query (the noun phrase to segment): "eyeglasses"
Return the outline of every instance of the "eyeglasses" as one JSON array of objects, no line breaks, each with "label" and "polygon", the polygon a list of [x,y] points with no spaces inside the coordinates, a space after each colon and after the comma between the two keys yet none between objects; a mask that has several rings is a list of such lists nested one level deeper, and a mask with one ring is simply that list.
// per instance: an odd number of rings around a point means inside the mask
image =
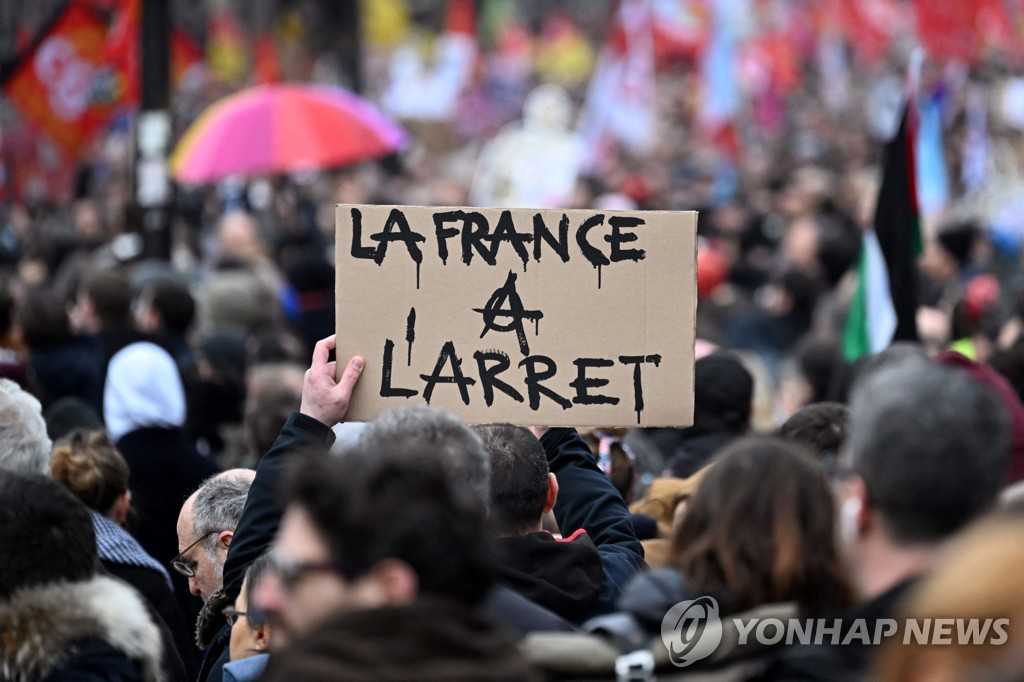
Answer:
[{"label": "eyeglasses", "polygon": [[234,607],[230,606],[223,609],[223,614],[227,621],[229,626],[233,627],[240,617],[244,616],[248,617],[250,613],[244,612],[236,611]]},{"label": "eyeglasses", "polygon": [[289,592],[293,591],[302,578],[312,572],[325,572],[330,573],[337,572],[337,567],[330,562],[300,562],[273,551],[268,556],[268,567],[276,575],[284,590]]},{"label": "eyeglasses", "polygon": [[190,545],[171,560],[170,564],[176,572],[185,577],[194,577],[195,573],[195,562],[188,562],[183,557],[193,548],[201,542],[212,535],[221,531],[217,530],[211,530]]}]

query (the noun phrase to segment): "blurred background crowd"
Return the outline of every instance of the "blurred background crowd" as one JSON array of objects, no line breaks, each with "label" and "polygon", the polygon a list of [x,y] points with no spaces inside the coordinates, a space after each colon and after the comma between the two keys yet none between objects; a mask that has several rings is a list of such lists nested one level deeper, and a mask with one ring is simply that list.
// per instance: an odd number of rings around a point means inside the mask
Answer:
[{"label": "blurred background crowd", "polygon": [[[434,205],[552,206],[700,211],[698,338],[744,352],[757,378],[757,425],[776,426],[807,400],[843,399],[849,362],[863,351],[843,341],[844,320],[854,291],[863,230],[873,225],[884,143],[893,138],[911,93],[917,207],[922,232],[915,334],[935,351],[955,343],[972,358],[992,361],[1024,386],[1017,351],[1024,286],[1017,273],[1024,223],[1020,136],[1024,123],[1020,4],[1014,0],[933,3],[896,0],[698,0],[515,2],[504,0],[423,0],[164,3],[170,91],[167,144],[154,167],[145,148],[147,103],[138,86],[150,43],[140,40],[146,4],[137,0],[6,3],[0,11],[4,96],[0,103],[3,167],[0,260],[4,274],[4,342],[47,404],[69,392],[46,383],[47,349],[74,345],[74,336],[95,331],[73,311],[87,273],[113,269],[129,277],[135,315],[146,313],[141,293],[149,281],[168,278],[184,285],[197,310],[158,311],[159,325],[174,327],[179,362],[218,380],[237,399],[197,413],[207,420],[240,421],[245,367],[263,356],[304,358],[313,341],[331,330],[333,298],[333,205],[341,202]],[[333,130],[370,115],[392,135],[374,149],[352,149],[344,161],[285,158],[246,167],[244,144],[202,127],[201,113],[224,96],[273,83],[313,83],[355,91],[379,111],[346,113]],[[43,297],[52,310],[44,320],[31,320],[24,301]],[[288,149],[295,122],[273,132],[274,144]],[[217,353],[218,342],[245,345],[245,353]],[[161,210],[158,228],[147,228],[153,203]],[[196,139],[181,138],[198,118]]]}]

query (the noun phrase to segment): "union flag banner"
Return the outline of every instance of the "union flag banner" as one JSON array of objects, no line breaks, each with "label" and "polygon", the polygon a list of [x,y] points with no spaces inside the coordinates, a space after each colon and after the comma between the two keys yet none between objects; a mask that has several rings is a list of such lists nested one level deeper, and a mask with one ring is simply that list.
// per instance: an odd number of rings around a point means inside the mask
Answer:
[{"label": "union flag banner", "polygon": [[46,134],[69,156],[76,157],[111,116],[120,102],[110,97],[97,78],[104,66],[106,26],[90,9],[72,2],[29,54],[22,60],[5,85],[6,94],[27,123]]}]

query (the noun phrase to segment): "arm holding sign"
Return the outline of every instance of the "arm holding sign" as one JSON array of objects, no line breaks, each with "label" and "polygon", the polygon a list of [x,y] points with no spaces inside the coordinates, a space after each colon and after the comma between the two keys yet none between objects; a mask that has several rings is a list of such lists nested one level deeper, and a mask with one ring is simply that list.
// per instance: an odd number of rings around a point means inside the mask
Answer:
[{"label": "arm holding sign", "polygon": [[546,430],[534,429],[547,455],[550,471],[554,473],[559,483],[559,495],[553,511],[561,531],[566,536],[579,529],[584,529],[596,545],[602,561],[604,582],[598,602],[598,611],[611,611],[624,587],[644,564],[643,548],[635,534],[627,507],[610,480],[600,471],[590,450],[574,428],[552,428]]},{"label": "arm holding sign", "polygon": [[244,575],[250,563],[266,551],[278,529],[283,511],[278,498],[279,481],[291,453],[297,450],[317,449],[327,453],[335,438],[331,426],[343,420],[354,388],[363,368],[363,359],[357,356],[350,360],[340,380],[335,380],[336,364],[328,361],[330,351],[335,348],[335,336],[330,336],[316,343],[311,366],[305,375],[300,411],[292,414],[272,447],[261,459],[224,565],[224,591],[233,602],[239,593]]}]

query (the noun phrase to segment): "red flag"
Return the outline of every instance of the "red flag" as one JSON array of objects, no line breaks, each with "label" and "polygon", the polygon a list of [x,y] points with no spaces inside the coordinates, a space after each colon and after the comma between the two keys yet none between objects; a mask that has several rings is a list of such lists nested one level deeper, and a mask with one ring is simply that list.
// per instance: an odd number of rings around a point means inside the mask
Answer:
[{"label": "red flag", "polygon": [[256,39],[253,49],[253,75],[256,84],[268,84],[277,82],[281,80],[281,65],[273,36],[265,34]]},{"label": "red flag", "polygon": [[59,147],[71,156],[76,156],[108,120],[118,104],[109,89],[105,89],[102,100],[97,97],[97,78],[104,64],[106,26],[88,8],[71,3],[31,53],[26,56],[6,84],[7,95],[26,121],[49,135]]},{"label": "red flag", "polygon": [[839,14],[842,20],[840,25],[846,30],[846,36],[862,61],[868,63],[875,63],[884,57],[891,41],[895,35],[906,27],[909,19],[906,8],[896,0],[839,0]]},{"label": "red flag", "polygon": [[108,63],[112,66],[124,94],[123,99],[124,104],[134,104],[139,101],[140,76],[141,0],[125,0],[115,18],[107,35],[105,52]]},{"label": "red flag", "polygon": [[450,34],[462,34],[470,37],[475,38],[476,34],[476,18],[473,0],[449,0],[447,8],[446,23],[446,32]]},{"label": "red flag", "polygon": [[981,56],[982,46],[978,32],[978,8],[976,0],[945,0],[938,2],[931,0],[915,0],[918,34],[932,58],[958,59],[972,64]]},{"label": "red flag", "polygon": [[201,48],[181,29],[175,29],[171,36],[171,74],[172,84],[177,86],[192,68],[203,62],[203,56]]}]

